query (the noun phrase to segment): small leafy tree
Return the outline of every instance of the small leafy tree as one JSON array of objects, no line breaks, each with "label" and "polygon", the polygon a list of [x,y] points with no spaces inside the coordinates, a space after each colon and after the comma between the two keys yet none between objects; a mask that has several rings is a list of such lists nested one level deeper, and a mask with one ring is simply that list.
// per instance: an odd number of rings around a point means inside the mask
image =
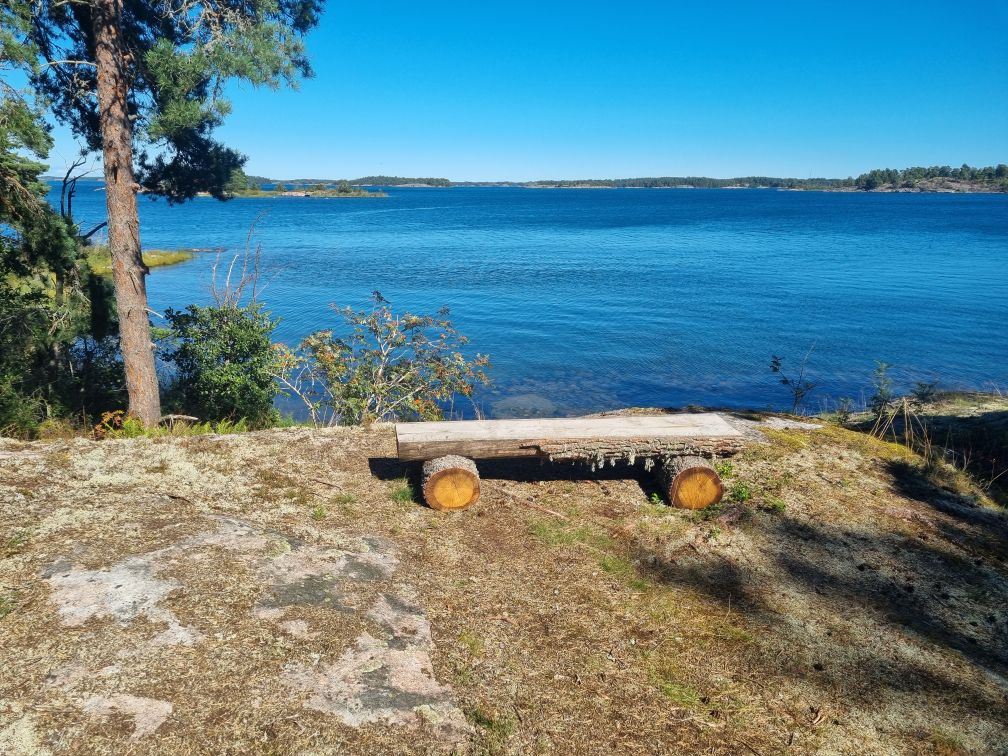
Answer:
[{"label": "small leafy tree", "polygon": [[792,399],[791,414],[797,414],[806,396],[816,388],[817,384],[808,381],[805,377],[805,373],[807,361],[812,351],[811,347],[800,363],[797,374],[788,375],[784,372],[783,359],[777,355],[772,356],[770,367],[772,373],[780,376],[780,382],[789,389]]},{"label": "small leafy tree", "polygon": [[883,362],[877,362],[873,377],[873,384],[874,392],[869,401],[869,406],[877,419],[882,417],[895,398],[892,387],[892,381],[889,376],[890,364]]},{"label": "small leafy tree", "polygon": [[937,400],[939,394],[937,381],[916,381],[912,390],[911,394],[914,401],[919,404],[924,405],[931,403]]},{"label": "small leafy tree", "polygon": [[275,395],[276,354],[270,339],[277,323],[257,299],[263,288],[261,281],[261,247],[253,243],[256,222],[248,230],[244,251],[234,255],[226,269],[219,272],[221,260],[219,255],[213,266],[209,290],[215,304],[211,306],[190,305],[183,311],[167,310],[165,316],[170,326],[159,333],[165,360],[174,364],[177,374],[168,398],[178,409],[195,414],[204,421],[245,421],[253,427],[263,427],[273,424],[279,416],[272,403]]},{"label": "small leafy tree", "polygon": [[340,337],[330,330],[316,332],[304,339],[295,350],[279,345],[277,379],[285,393],[303,402],[315,425],[354,424],[370,419],[440,419],[443,415],[443,406],[458,397],[471,397],[477,384],[487,384],[488,357],[478,354],[470,361],[460,351],[468,341],[447,318],[449,312],[445,307],[434,316],[394,313],[379,292],[374,292],[374,307],[369,311],[333,308],[343,317],[348,330]]},{"label": "small leafy tree", "polygon": [[204,421],[235,420],[245,419],[254,427],[267,427],[278,417],[272,403],[276,390],[274,380],[274,351],[270,340],[276,323],[260,304],[218,307],[190,305],[183,311],[167,310],[165,316],[170,326],[165,341],[165,359],[176,367],[176,373],[170,396],[179,409],[194,414]]},{"label": "small leafy tree", "polygon": [[850,422],[853,412],[853,400],[848,397],[841,397],[837,403],[836,416],[837,422],[841,425],[846,425]]}]

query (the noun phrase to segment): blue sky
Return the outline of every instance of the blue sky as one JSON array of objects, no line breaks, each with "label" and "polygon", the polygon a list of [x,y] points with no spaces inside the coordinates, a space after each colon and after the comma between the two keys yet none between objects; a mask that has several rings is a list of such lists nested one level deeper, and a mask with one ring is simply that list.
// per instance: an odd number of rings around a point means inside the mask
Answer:
[{"label": "blue sky", "polygon": [[[848,176],[875,167],[1008,162],[1008,2],[769,2],[434,2],[330,2],[320,26],[306,39],[317,75],[294,92],[231,86],[234,111],[219,135],[249,156],[247,172],[274,177],[353,177],[369,174],[444,176],[457,180],[703,175]],[[56,130],[59,152],[52,155],[54,170],[75,150],[65,131]]]}]

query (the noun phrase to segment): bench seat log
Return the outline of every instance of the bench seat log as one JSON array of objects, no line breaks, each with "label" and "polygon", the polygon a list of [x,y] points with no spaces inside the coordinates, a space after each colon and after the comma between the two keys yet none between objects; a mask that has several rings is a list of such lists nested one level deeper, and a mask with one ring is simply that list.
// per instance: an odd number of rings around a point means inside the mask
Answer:
[{"label": "bench seat log", "polygon": [[708,457],[732,455],[744,447],[744,436],[716,413],[684,413],[655,416],[620,416],[585,418],[558,418],[519,420],[489,420],[401,423],[396,425],[397,451],[401,461],[423,461],[451,455],[480,459],[534,457],[546,457],[554,460],[585,461],[597,466],[622,460],[633,463],[636,458],[656,458],[686,455]]}]

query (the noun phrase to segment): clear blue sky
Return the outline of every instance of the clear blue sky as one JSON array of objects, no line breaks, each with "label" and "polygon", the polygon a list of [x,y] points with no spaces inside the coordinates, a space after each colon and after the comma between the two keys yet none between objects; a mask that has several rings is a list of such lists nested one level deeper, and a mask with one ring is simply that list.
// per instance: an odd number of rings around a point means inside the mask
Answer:
[{"label": "clear blue sky", "polygon": [[[329,0],[320,27],[306,39],[317,75],[294,92],[231,87],[234,111],[219,135],[249,156],[247,172],[272,177],[354,177],[367,174],[444,176],[457,180],[703,175],[848,176],[875,167],[1008,162],[1008,2],[943,1],[663,2],[343,2]],[[56,131],[61,154],[74,152],[64,131]]]}]

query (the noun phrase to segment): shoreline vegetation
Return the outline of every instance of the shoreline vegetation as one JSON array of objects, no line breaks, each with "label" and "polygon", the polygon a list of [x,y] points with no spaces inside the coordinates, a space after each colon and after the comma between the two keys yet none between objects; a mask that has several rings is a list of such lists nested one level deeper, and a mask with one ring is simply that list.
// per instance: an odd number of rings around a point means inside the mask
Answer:
[{"label": "shoreline vegetation", "polygon": [[[155,249],[143,251],[142,258],[145,265],[151,269],[179,264],[191,260],[196,252],[202,250],[192,249],[164,250]],[[86,248],[86,261],[91,272],[100,276],[112,276],[112,263],[108,245],[96,245]]]},{"label": "shoreline vegetation", "polygon": [[329,179],[296,179],[281,181],[259,176],[235,175],[236,196],[275,196],[276,187],[283,187],[286,196],[309,196],[302,193],[326,191],[322,196],[385,196],[384,192],[367,192],[368,187],[425,188],[482,187],[503,187],[541,189],[603,189],[626,188],[657,189],[775,189],[785,191],[813,191],[903,193],[995,193],[1008,192],[1008,165],[1002,163],[994,166],[974,167],[964,164],[957,168],[946,166],[914,167],[903,169],[876,169],[855,177],[839,178],[787,178],[756,176],[728,178],[694,177],[648,177],[613,179],[542,180],[522,182],[500,181],[455,181],[445,178],[425,178],[386,176],[372,176],[336,181]]},{"label": "shoreline vegetation", "polygon": [[345,180],[315,180],[279,181],[256,176],[248,176],[240,169],[235,169],[224,188],[227,198],[277,198],[282,197],[335,198],[383,198],[388,196],[386,192],[369,190],[358,184],[352,184]]},{"label": "shoreline vegetation", "polygon": [[[791,178],[756,176],[725,178],[699,177],[648,177],[605,179],[557,179],[526,181],[453,181],[446,178],[375,175],[351,179],[328,179],[306,178],[278,180],[262,176],[247,175],[238,168],[225,188],[229,198],[311,197],[318,198],[381,198],[389,196],[381,188],[452,188],[456,187],[554,189],[772,189],[782,191],[872,192],[877,193],[1008,193],[1008,163],[979,168],[964,164],[957,168],[946,166],[914,167],[903,169],[875,169],[855,177],[839,178]],[[196,196],[212,196],[202,192]]]}]

